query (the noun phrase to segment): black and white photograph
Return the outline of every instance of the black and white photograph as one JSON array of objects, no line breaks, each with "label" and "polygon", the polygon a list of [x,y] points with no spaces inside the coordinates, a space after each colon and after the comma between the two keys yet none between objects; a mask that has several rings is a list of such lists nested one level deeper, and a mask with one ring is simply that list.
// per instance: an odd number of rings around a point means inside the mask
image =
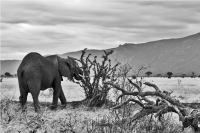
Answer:
[{"label": "black and white photograph", "polygon": [[0,47],[1,45],[0,64],[0,103],[1,112],[0,133],[200,133],[200,0],[1,0],[1,30]]}]

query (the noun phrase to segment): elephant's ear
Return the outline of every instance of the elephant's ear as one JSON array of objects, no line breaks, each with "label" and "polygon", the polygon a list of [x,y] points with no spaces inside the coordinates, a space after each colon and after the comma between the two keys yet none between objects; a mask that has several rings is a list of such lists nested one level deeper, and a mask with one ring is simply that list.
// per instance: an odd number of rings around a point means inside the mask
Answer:
[{"label": "elephant's ear", "polygon": [[66,60],[69,62],[70,66],[69,69],[70,67],[70,71],[73,79],[74,77],[76,80],[80,80],[83,78],[81,76],[83,75],[83,71],[79,68],[78,64],[75,60],[74,58],[70,57],[69,56]]},{"label": "elephant's ear", "polygon": [[70,70],[70,66],[69,62],[65,59],[59,57],[58,60],[58,69],[61,75],[62,76],[66,77],[70,80],[72,80],[72,78]]}]

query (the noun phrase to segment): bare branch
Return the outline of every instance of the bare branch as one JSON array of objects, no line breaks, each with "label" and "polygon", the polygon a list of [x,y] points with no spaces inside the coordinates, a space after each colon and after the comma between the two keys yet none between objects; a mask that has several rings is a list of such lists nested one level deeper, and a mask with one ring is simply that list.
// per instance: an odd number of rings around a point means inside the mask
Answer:
[{"label": "bare branch", "polygon": [[116,102],[118,102],[120,98],[121,98],[125,95],[123,94],[120,95],[116,98]]},{"label": "bare branch", "polygon": [[144,108],[145,107],[142,102],[139,101],[134,99],[128,99],[128,100],[112,108],[112,109],[116,109],[120,108],[124,105],[128,104],[130,102],[134,102],[138,104],[139,105]]},{"label": "bare branch", "polygon": [[147,82],[143,83],[148,86],[153,87],[156,91],[161,92],[160,90],[156,85],[149,82]]},{"label": "bare branch", "polygon": [[138,85],[139,84],[134,83],[129,79],[128,78],[129,83],[133,85],[137,88],[140,93],[142,90]]}]

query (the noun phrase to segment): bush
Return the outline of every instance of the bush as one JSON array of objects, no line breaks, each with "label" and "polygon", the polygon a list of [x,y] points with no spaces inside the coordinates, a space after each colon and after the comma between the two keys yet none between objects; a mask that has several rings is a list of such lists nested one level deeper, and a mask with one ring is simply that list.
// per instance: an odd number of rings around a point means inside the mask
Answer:
[{"label": "bush", "polygon": [[149,71],[148,71],[144,74],[147,75],[148,77],[153,73]]},{"label": "bush", "polygon": [[170,77],[174,74],[171,72],[167,72],[168,78],[172,78]]},{"label": "bush", "polygon": [[187,74],[182,74],[182,78],[184,78],[186,75]]},{"label": "bush", "polygon": [[[90,58],[91,54],[88,54],[86,57],[86,49],[84,49],[83,51],[82,49],[82,54],[80,58],[81,59],[74,59],[77,60],[81,65],[82,70],[83,68],[83,75],[84,75],[83,79],[79,82],[74,82],[77,83],[84,89],[85,97],[87,98],[83,101],[90,107],[100,107],[102,106],[108,101],[107,96],[110,89],[107,85],[104,84],[104,82],[108,81],[112,82],[117,80],[116,76],[115,78],[116,72],[116,70],[117,66],[121,63],[117,63],[114,65],[112,65],[111,60],[109,57],[114,51],[104,51],[101,58],[102,60],[103,61],[99,63],[97,60],[97,56],[93,56],[95,57],[92,59]],[[92,71],[93,73],[93,78],[91,78],[92,76]]]},{"label": "bush", "polygon": [[12,77],[12,76],[9,72],[5,72],[4,76],[5,74],[5,77]]}]

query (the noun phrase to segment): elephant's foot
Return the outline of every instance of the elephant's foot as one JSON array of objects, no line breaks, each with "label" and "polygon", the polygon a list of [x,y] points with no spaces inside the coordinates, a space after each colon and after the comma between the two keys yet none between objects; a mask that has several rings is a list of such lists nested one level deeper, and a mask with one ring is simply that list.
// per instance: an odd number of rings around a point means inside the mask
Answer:
[{"label": "elephant's foot", "polygon": [[27,110],[27,106],[25,105],[23,106],[22,107],[22,112],[26,112]]},{"label": "elephant's foot", "polygon": [[53,110],[57,109],[57,105],[50,105],[50,109]]},{"label": "elephant's foot", "polygon": [[41,110],[39,105],[35,105],[35,112],[37,112],[37,113],[41,112]]},{"label": "elephant's foot", "polygon": [[41,113],[42,112],[41,109],[35,109],[36,114],[37,113]]},{"label": "elephant's foot", "polygon": [[62,104],[61,106],[61,110],[62,109],[66,108],[67,104]]}]

